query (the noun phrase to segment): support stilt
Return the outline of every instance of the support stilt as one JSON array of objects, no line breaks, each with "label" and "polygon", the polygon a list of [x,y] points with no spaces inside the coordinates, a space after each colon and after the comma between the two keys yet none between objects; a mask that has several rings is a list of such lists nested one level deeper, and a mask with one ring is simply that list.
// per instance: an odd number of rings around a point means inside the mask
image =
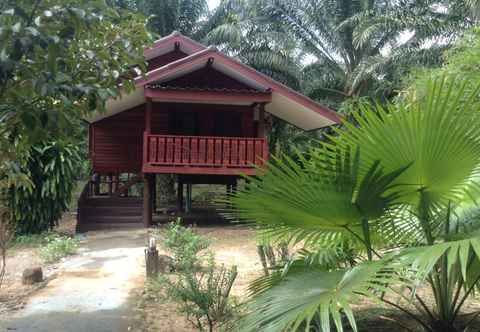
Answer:
[{"label": "support stilt", "polygon": [[113,190],[113,175],[111,174],[109,174],[107,178],[108,184],[108,195],[111,196],[112,196]]},{"label": "support stilt", "polygon": [[152,190],[152,210],[155,215],[157,208],[157,191],[156,178],[157,178],[156,174],[152,174],[152,184],[151,182]]},{"label": "support stilt", "polygon": [[192,184],[188,183],[186,187],[187,189],[186,197],[185,212],[189,213],[191,212],[192,204]]},{"label": "support stilt", "polygon": [[179,211],[183,211],[183,183],[179,181],[177,187],[177,207]]},{"label": "support stilt", "polygon": [[144,174],[144,179],[143,200],[143,222],[145,227],[147,228],[151,226],[152,222],[152,197],[151,193],[152,189],[152,184],[151,175],[149,174]]}]

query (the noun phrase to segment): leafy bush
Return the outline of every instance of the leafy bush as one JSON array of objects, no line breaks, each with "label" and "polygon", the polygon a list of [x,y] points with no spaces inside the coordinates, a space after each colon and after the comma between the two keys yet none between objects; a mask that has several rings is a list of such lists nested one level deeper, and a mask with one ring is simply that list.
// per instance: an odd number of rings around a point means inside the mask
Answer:
[{"label": "leafy bush", "polygon": [[10,248],[29,247],[38,247],[46,245],[50,239],[58,235],[52,232],[43,232],[45,233],[36,234],[18,235],[14,237],[8,244]]},{"label": "leafy bush", "polygon": [[230,297],[230,292],[238,273],[236,266],[226,267],[224,265],[216,266],[213,257],[207,260],[207,265],[204,269],[187,271],[177,274],[177,278],[160,278],[160,282],[165,288],[165,293],[168,299],[177,303],[180,311],[194,327],[201,331],[213,331],[214,328],[227,323],[235,316],[235,306]]},{"label": "leafy bush", "polygon": [[161,276],[154,283],[163,290],[168,299],[178,304],[179,310],[195,328],[201,331],[212,331],[216,327],[227,324],[235,315],[235,306],[230,297],[230,292],[237,275],[237,266],[229,267],[216,265],[212,252],[200,253],[208,249],[209,240],[195,233],[193,229],[182,226],[179,219],[174,223],[169,225],[162,241],[174,257],[176,267],[176,274],[172,276]]},{"label": "leafy bush", "polygon": [[43,143],[33,147],[30,152],[29,158],[23,167],[23,172],[27,174],[33,185],[32,188],[18,187],[11,187],[9,193],[9,202],[13,221],[16,227],[17,234],[37,234],[51,229],[55,226],[58,220],[67,209],[76,183],[76,176],[81,165],[81,156],[79,147],[71,143],[58,141]]},{"label": "leafy bush", "polygon": [[49,263],[53,263],[58,261],[62,258],[75,253],[78,246],[78,241],[74,239],[69,237],[61,236],[55,235],[57,236],[49,236],[45,238],[47,244],[41,248],[40,252],[40,256],[45,262]]},{"label": "leafy bush", "polygon": [[181,270],[183,269],[188,270],[199,264],[199,255],[201,251],[207,249],[209,245],[209,240],[194,232],[192,228],[183,227],[181,224],[181,220],[179,217],[176,221],[168,225],[165,232],[159,234],[166,249],[169,251],[173,258],[176,269]]}]

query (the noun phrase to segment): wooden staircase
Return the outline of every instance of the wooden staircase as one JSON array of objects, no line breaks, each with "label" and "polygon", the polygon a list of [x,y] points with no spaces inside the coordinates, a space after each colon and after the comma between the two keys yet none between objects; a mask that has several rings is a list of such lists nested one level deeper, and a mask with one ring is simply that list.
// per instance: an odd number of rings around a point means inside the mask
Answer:
[{"label": "wooden staircase", "polygon": [[76,228],[77,232],[83,232],[95,230],[114,229],[137,228],[143,227],[142,217],[143,205],[143,199],[136,197],[102,196],[93,196],[89,195],[90,192],[89,185],[87,185],[78,202],[77,220],[77,224]]}]

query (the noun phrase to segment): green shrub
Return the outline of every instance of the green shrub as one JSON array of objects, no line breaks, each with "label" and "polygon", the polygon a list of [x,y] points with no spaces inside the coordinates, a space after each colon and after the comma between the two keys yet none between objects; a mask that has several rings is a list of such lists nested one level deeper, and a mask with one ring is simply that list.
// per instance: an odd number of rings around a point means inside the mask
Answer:
[{"label": "green shrub", "polygon": [[212,331],[215,327],[227,325],[235,315],[236,308],[230,295],[231,289],[238,273],[236,265],[229,268],[222,265],[216,265],[213,254],[208,251],[209,240],[195,233],[194,229],[181,226],[180,219],[169,225],[163,235],[162,242],[173,257],[176,265],[176,274],[168,276],[161,276],[152,282],[151,289],[163,290],[164,296],[178,305],[179,310],[194,327],[200,331]]},{"label": "green shrub", "polygon": [[160,282],[165,286],[165,293],[168,299],[177,303],[179,310],[194,327],[201,331],[212,331],[216,327],[228,324],[236,316],[236,307],[230,295],[231,289],[238,273],[236,266],[226,267],[224,265],[216,266],[212,256],[207,261],[207,265],[200,269],[186,271],[177,274],[177,278],[161,278]]},{"label": "green shrub", "polygon": [[37,234],[52,229],[63,214],[68,208],[76,183],[76,178],[82,166],[80,149],[77,145],[60,141],[39,144],[31,148],[28,159],[22,167],[22,172],[26,174],[33,185],[32,188],[18,187],[14,186],[9,189],[9,205],[17,234]]},{"label": "green shrub", "polygon": [[78,241],[72,238],[63,236],[57,236],[46,237],[46,244],[41,248],[40,253],[40,257],[47,263],[53,263],[58,261],[62,258],[74,254],[78,246]]},{"label": "green shrub", "polygon": [[206,238],[198,234],[191,228],[182,226],[180,217],[175,221],[168,225],[165,231],[159,234],[162,239],[162,242],[164,246],[169,252],[174,260],[175,268],[179,270],[187,270],[199,264],[199,256],[201,251],[207,249],[209,245],[209,240]]},{"label": "green shrub", "polygon": [[46,232],[38,234],[16,235],[9,243],[9,248],[30,247],[38,247],[48,244],[49,240],[59,235],[52,232]]}]

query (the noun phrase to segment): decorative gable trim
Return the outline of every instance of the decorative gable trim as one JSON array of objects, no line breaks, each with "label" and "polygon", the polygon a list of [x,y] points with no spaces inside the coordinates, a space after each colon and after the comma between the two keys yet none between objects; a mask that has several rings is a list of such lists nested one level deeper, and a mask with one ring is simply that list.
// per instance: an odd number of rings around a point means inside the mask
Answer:
[{"label": "decorative gable trim", "polygon": [[189,55],[200,51],[207,48],[207,47],[183,35],[176,31],[171,33],[171,34],[156,41],[154,43],[151,47],[145,49],[144,52],[145,59],[148,61],[154,58],[173,51],[177,49]]}]

